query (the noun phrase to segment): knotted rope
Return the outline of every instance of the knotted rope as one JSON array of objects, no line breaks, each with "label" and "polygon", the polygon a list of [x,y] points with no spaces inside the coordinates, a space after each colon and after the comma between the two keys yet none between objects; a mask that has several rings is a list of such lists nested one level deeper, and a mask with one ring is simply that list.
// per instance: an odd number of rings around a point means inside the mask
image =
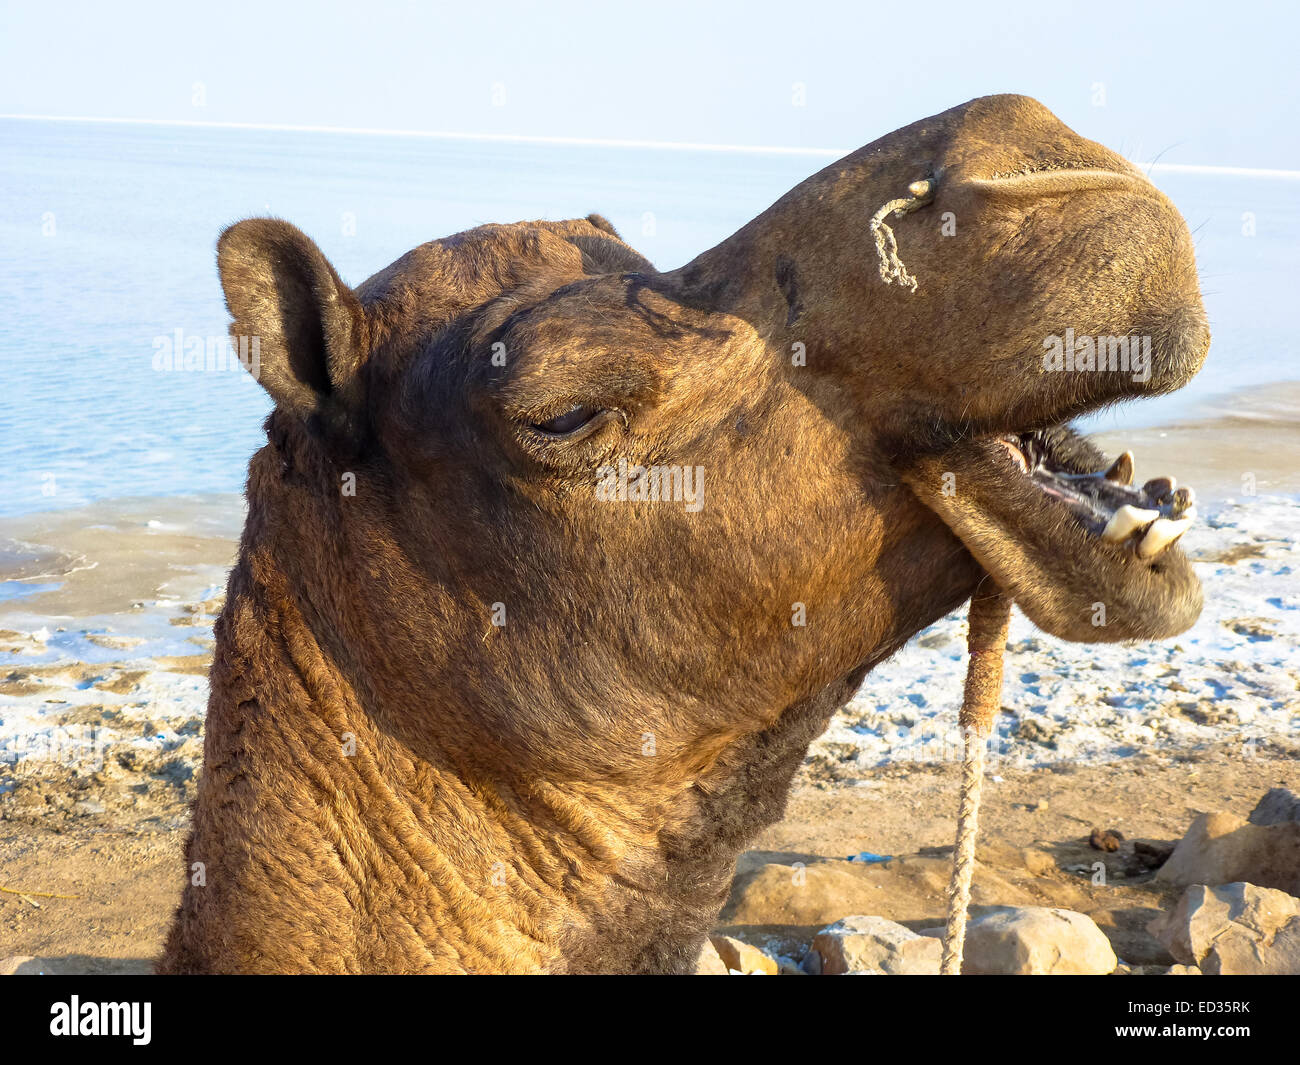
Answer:
[{"label": "knotted rope", "polygon": [[874,237],[879,259],[880,276],[886,284],[897,282],[915,292],[918,285],[918,279],[909,273],[897,254],[897,241],[891,228],[884,220],[892,212],[895,218],[900,218],[926,204],[933,198],[934,182],[929,179],[921,179],[908,185],[909,196],[888,201],[871,218],[869,227]]},{"label": "knotted rope", "polygon": [[[944,975],[960,975],[973,876],[987,741],[1000,705],[1004,655],[1012,601],[995,586],[990,590],[972,597],[968,617],[968,667],[959,722],[963,738],[963,754],[956,842],[947,900],[947,913],[940,972]],[[908,185],[909,196],[888,201],[872,216],[869,225],[876,243],[881,279],[887,284],[897,282],[915,292],[919,280],[909,273],[899,257],[895,235],[885,220],[891,213],[898,219],[932,201],[935,182],[924,178]]]},{"label": "knotted rope", "polygon": [[963,755],[956,843],[947,901],[946,924],[940,973],[944,975],[960,975],[974,867],[979,807],[983,782],[987,739],[1000,706],[1003,670],[1003,652],[1006,646],[1011,600],[996,588],[972,597],[968,615],[968,645],[969,659],[959,723],[963,738]]}]

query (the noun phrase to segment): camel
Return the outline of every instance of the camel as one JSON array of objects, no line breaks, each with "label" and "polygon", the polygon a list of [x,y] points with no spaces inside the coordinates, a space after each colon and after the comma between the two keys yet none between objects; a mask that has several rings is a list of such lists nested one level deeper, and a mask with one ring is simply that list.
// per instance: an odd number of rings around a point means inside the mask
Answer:
[{"label": "camel", "polygon": [[[246,219],[220,236],[217,264],[235,335],[260,339],[260,381],[275,402],[247,479],[248,516],[216,634],[203,768],[184,856],[187,884],[158,967],[164,973],[690,973],[727,894],[736,858],[760,829],[778,820],[805,749],[876,666],[992,578],[1044,632],[1072,641],[1158,639],[1186,630],[1201,607],[1200,587],[1177,543],[1191,501],[1169,482],[1133,487],[1129,455],[1111,463],[1069,425],[1099,406],[1178,389],[1198,371],[1210,345],[1189,233],[1176,208],[1125,159],[1075,134],[1036,100],[1009,95],[979,98],[886,135],[810,177],[733,235],[679,269],[660,273],[600,217],[484,226],[419,246],[353,290],[306,235],[282,220]],[[1145,369],[1051,365],[1067,329],[1076,338],[1149,338]]]}]

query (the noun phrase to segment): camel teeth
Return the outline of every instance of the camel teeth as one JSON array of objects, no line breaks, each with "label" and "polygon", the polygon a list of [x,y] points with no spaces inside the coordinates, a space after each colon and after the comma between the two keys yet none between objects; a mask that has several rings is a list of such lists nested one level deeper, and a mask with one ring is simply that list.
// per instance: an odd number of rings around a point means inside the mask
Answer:
[{"label": "camel teeth", "polygon": [[1114,543],[1122,542],[1135,530],[1160,518],[1159,511],[1138,508],[1130,504],[1125,504],[1112,515],[1101,535],[1103,541]]},{"label": "camel teeth", "polygon": [[1171,516],[1177,518],[1194,508],[1195,494],[1191,488],[1185,486],[1177,489],[1172,495],[1170,506]]},{"label": "camel teeth", "polygon": [[1151,558],[1177,540],[1191,523],[1190,516],[1175,520],[1160,518],[1153,523],[1139,544],[1137,551],[1140,558]]},{"label": "camel teeth", "polygon": [[1104,473],[1105,480],[1125,485],[1131,485],[1134,477],[1134,459],[1131,451],[1124,451]]},{"label": "camel teeth", "polygon": [[1175,477],[1159,477],[1147,481],[1143,486],[1142,491],[1151,499],[1157,502],[1167,499],[1175,490],[1177,483]]}]

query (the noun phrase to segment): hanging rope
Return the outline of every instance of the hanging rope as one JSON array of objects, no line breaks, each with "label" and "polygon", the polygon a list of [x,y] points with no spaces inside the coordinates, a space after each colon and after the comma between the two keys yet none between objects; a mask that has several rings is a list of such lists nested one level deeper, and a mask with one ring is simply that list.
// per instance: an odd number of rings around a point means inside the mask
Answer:
[{"label": "hanging rope", "polygon": [[910,196],[889,201],[872,216],[869,227],[874,237],[879,259],[880,276],[886,284],[897,282],[915,292],[918,285],[918,279],[909,273],[899,257],[896,239],[890,226],[884,220],[892,212],[897,219],[920,208],[933,199],[934,183],[929,178],[912,182],[908,188]]},{"label": "hanging rope", "polygon": [[1009,623],[1011,600],[998,588],[972,597],[968,615],[968,647],[969,659],[959,723],[963,738],[963,755],[956,843],[947,901],[946,924],[940,973],[944,975],[960,975],[974,866],[979,811],[984,773],[986,747],[1001,700],[1003,661]]}]

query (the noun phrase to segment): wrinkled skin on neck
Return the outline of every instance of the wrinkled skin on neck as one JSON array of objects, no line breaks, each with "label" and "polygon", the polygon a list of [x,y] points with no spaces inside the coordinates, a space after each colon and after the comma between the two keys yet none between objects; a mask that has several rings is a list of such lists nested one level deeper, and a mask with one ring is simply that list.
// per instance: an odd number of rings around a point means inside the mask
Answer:
[{"label": "wrinkled skin on neck", "polygon": [[[353,291],[297,229],[268,219],[239,223],[222,237],[218,259],[235,334],[262,337],[263,383],[277,403],[249,477],[249,519],[219,630],[204,770],[187,860],[208,862],[208,886],[188,888],[162,964],[167,971],[687,971],[725,896],[735,857],[760,828],[781,817],[789,781],[807,747],[872,666],[968,597],[989,570],[1047,630],[1074,640],[1163,636],[1192,622],[1200,597],[1175,546],[1150,563],[1081,530],[993,459],[988,437],[1049,427],[1103,403],[1180,386],[1198,369],[1208,343],[1186,228],[1171,205],[1120,158],[1072,133],[1032,100],[992,96],[894,132],[811,178],[738,233],[676,272],[659,273],[599,220],[488,226],[419,247]],[[1044,374],[1043,337],[1069,327],[1081,334],[1151,333],[1155,355],[1145,383],[1117,373]],[[917,292],[882,282],[867,219],[921,176],[935,181],[934,201],[892,225]],[[693,496],[639,501],[618,470],[691,470]],[[1058,463],[1086,473],[1101,457],[1079,441],[1059,448]],[[1099,631],[1087,620],[1098,596],[1119,603],[1117,629]],[[1064,543],[1074,552],[1068,574],[1052,561]]]}]

